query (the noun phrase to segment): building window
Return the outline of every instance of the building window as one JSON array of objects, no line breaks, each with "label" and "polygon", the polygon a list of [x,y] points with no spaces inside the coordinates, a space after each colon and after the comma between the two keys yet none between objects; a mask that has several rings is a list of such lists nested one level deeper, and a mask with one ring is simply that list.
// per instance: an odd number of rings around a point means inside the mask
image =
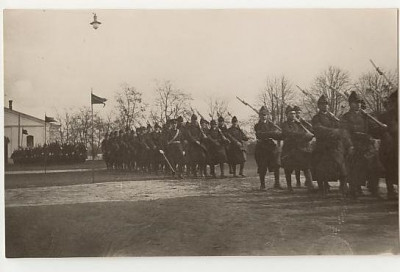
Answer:
[{"label": "building window", "polygon": [[27,136],[27,147],[32,148],[34,147],[34,137],[32,135],[28,135],[30,136]]}]

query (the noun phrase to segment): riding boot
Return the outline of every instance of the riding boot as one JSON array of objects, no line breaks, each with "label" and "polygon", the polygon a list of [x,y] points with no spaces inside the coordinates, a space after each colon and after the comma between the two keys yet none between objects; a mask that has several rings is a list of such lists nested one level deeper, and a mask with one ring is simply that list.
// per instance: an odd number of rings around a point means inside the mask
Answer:
[{"label": "riding boot", "polygon": [[225,178],[226,177],[224,173],[224,163],[220,163],[220,169],[221,173],[220,177],[223,178]]},{"label": "riding boot", "polygon": [[260,190],[265,190],[265,173],[261,173],[259,174],[260,184]]},{"label": "riding boot", "polygon": [[326,184],[325,181],[319,180],[317,180],[318,185],[318,189],[319,193],[322,193],[320,194],[324,195],[326,194],[325,185]]},{"label": "riding boot", "polygon": [[280,180],[279,180],[280,178],[279,167],[275,169],[274,172],[274,188],[278,189],[282,189],[282,188],[280,184]]},{"label": "riding boot", "polygon": [[343,179],[343,178],[339,180],[340,184],[339,191],[341,192],[342,196],[346,196],[346,195],[348,192],[348,187],[346,182],[345,179]]},{"label": "riding boot", "polygon": [[245,177],[244,172],[243,174],[244,168],[244,163],[241,163],[240,165],[239,176],[244,177]]},{"label": "riding boot", "polygon": [[228,164],[229,168],[229,174],[233,174],[233,165],[232,164]]},{"label": "riding boot", "polygon": [[301,187],[300,174],[300,170],[295,170],[296,183],[296,187]]},{"label": "riding boot", "polygon": [[210,173],[212,178],[216,178],[215,169],[215,167],[212,163],[210,166]]},{"label": "riding boot", "polygon": [[308,191],[312,191],[314,188],[313,183],[312,185],[312,180],[311,173],[310,169],[307,169],[303,170],[303,171],[305,178],[305,184],[308,189]]},{"label": "riding boot", "polygon": [[292,171],[291,170],[285,169],[284,172],[285,172],[285,176],[287,184],[287,188],[289,192],[292,192],[293,191],[291,183],[291,175]]},{"label": "riding boot", "polygon": [[237,177],[236,172],[236,165],[231,165],[233,177]]}]

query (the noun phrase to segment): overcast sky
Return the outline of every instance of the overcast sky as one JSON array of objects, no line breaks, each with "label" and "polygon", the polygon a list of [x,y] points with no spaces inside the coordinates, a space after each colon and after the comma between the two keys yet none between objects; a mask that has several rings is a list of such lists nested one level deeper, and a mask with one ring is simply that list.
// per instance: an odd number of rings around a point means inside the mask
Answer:
[{"label": "overcast sky", "polygon": [[[59,11],[55,10],[4,10],[5,106],[10,98],[14,100],[14,109],[42,118],[45,112],[50,116],[72,107],[90,106],[90,89],[93,88],[95,94],[112,100],[122,83],[128,83],[144,93],[144,99],[151,105],[157,80],[171,80],[177,88],[192,94],[194,106],[205,112],[207,98],[211,96],[222,97],[228,101],[231,112],[241,118],[246,118],[252,112],[236,101],[234,96],[238,95],[254,103],[268,76],[285,75],[295,85],[309,87],[315,77],[330,65],[338,66],[350,72],[353,79],[372,69],[368,59],[372,59],[381,67],[390,71],[397,68],[397,10],[293,10],[196,10],[165,11],[147,10],[96,10],[101,26],[95,31],[89,24],[93,19],[92,11],[86,10]],[[97,106],[104,113],[114,108],[112,101],[104,108]]]}]

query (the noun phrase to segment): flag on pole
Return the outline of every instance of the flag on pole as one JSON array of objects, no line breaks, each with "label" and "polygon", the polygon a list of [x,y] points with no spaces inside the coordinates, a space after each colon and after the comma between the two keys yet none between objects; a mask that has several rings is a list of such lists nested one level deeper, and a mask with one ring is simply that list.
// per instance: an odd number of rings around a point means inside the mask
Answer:
[{"label": "flag on pole", "polygon": [[26,129],[22,129],[22,134],[28,135],[28,131]]},{"label": "flag on pole", "polygon": [[46,123],[57,122],[53,117],[49,117],[45,115],[45,121]]},{"label": "flag on pole", "polygon": [[92,93],[91,96],[91,104],[103,104],[105,107],[105,101],[106,103],[107,99],[97,96]]}]

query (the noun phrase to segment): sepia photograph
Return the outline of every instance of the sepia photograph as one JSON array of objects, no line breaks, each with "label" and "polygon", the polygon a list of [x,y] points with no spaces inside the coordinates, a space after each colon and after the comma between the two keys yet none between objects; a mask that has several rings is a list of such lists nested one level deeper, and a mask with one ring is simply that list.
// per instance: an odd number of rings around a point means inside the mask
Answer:
[{"label": "sepia photograph", "polygon": [[4,129],[4,245],[6,258],[117,257],[223,256],[283,256],[398,255],[400,251],[399,235],[398,160],[399,10],[395,8],[366,9],[3,9]]}]

